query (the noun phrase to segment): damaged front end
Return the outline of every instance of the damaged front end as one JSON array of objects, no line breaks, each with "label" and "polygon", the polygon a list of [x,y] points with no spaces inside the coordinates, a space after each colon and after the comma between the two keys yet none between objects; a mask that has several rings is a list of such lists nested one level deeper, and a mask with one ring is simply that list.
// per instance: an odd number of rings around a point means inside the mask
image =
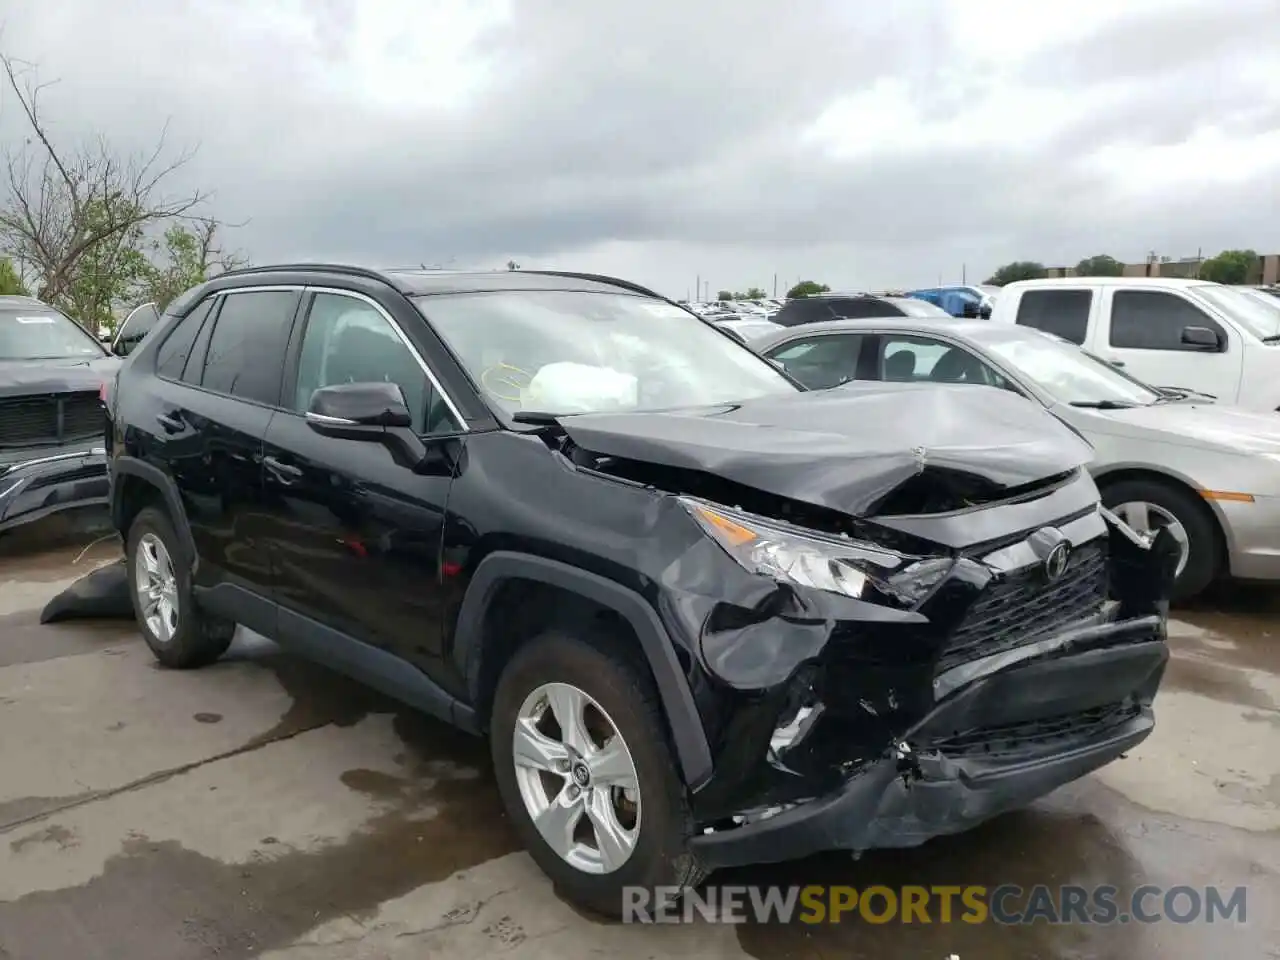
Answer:
[{"label": "damaged front end", "polygon": [[1009,392],[975,387],[919,389],[880,385],[706,410],[564,419],[561,452],[578,470],[607,476],[658,494],[647,509],[639,558],[659,614],[676,648],[691,655],[686,669],[711,750],[713,774],[691,785],[697,855],[708,868],[793,858],[821,850],[912,846],[1026,804],[1122,755],[1153,729],[1152,703],[1168,659],[1164,618],[1179,551],[1167,533],[1148,543],[1103,508],[1087,466],[1093,450],[1061,423]]},{"label": "damaged front end", "polygon": [[[1166,601],[1177,562],[1177,545],[1166,533],[1148,543],[1097,504],[1092,481],[1082,472],[1045,493],[985,508],[1038,517],[1031,531],[971,548],[941,551],[920,537],[932,525],[941,540],[977,518],[962,513],[877,519],[879,545],[840,536],[808,555],[773,532],[779,526],[697,501],[685,505],[720,547],[750,558],[730,600],[709,601],[700,589],[677,604],[686,622],[698,621],[698,643],[707,671],[721,684],[716,776],[694,797],[702,831],[693,844],[707,867],[782,860],[822,850],[913,846],[1021,807],[1117,758],[1147,737],[1153,728],[1152,704],[1166,665]],[[775,576],[769,586],[748,568]]]}]

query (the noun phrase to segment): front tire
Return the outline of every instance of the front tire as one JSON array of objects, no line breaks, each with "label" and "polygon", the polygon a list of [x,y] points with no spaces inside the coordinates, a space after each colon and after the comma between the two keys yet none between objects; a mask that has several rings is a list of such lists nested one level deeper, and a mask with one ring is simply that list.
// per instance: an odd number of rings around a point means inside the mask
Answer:
[{"label": "front tire", "polygon": [[587,631],[576,636],[554,628],[523,645],[505,668],[497,686],[491,718],[490,740],[497,781],[506,808],[528,852],[568,900],[597,913],[617,917],[623,912],[625,887],[642,887],[654,896],[656,887],[683,889],[697,884],[703,873],[688,849],[692,821],[667,737],[657,694],[646,670],[612,646],[610,638]]},{"label": "front tire", "polygon": [[205,614],[196,608],[191,588],[189,566],[181,560],[183,556],[177,536],[168,515],[154,506],[140,511],[129,528],[126,546],[126,560],[130,590],[136,619],[145,641],[158,661],[164,666],[179,669],[197,668],[216,661],[229,647],[234,634],[234,624]]},{"label": "front tire", "polygon": [[1205,504],[1188,491],[1163,481],[1134,478],[1122,480],[1103,487],[1102,502],[1139,533],[1152,534],[1166,526],[1182,548],[1179,570],[1176,577],[1171,599],[1176,602],[1186,601],[1201,593],[1216,577],[1221,566],[1219,543],[1214,521]]}]

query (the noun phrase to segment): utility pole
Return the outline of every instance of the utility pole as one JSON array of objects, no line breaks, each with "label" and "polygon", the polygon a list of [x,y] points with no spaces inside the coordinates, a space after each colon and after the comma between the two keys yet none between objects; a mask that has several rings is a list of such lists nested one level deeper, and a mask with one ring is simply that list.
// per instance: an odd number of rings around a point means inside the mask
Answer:
[{"label": "utility pole", "polygon": [[967,265],[962,263],[962,285],[967,285]]},{"label": "utility pole", "polygon": [[775,272],[773,279],[773,298],[777,299],[777,273]]},{"label": "utility pole", "polygon": [[695,298],[701,299],[702,283],[700,275],[699,273],[696,277],[695,286]]}]

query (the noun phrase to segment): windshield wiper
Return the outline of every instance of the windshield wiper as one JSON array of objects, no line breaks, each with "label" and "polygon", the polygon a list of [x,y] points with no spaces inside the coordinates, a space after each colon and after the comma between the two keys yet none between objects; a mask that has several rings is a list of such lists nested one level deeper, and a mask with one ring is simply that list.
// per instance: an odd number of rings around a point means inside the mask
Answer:
[{"label": "windshield wiper", "polygon": [[1155,403],[1165,403],[1186,400],[1203,399],[1213,401],[1217,399],[1215,395],[1180,387],[1161,386],[1154,388],[1161,392]]},{"label": "windshield wiper", "polygon": [[1262,343],[1273,343],[1280,342],[1280,333],[1260,338]]},{"label": "windshield wiper", "polygon": [[1112,410],[1127,409],[1139,406],[1137,403],[1125,401],[1107,400],[1099,400],[1095,401],[1073,401],[1069,405],[1078,408],[1085,408],[1103,410]]},{"label": "windshield wiper", "polygon": [[542,426],[551,426],[558,425],[560,417],[565,415],[542,411],[520,411],[512,414],[513,422],[524,424]]}]

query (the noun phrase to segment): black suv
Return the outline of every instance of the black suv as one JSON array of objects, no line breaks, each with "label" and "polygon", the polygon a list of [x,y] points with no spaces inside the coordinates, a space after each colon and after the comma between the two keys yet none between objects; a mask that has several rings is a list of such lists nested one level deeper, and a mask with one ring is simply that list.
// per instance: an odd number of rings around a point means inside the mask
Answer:
[{"label": "black suv", "polygon": [[630,283],[596,276],[525,271],[454,274],[308,265],[233,271],[182,296],[126,362],[107,395],[114,521],[124,536],[136,609],[146,640],[162,665],[188,669],[219,658],[239,623],[489,740],[502,797],[532,856],[570,898],[616,915],[625,885],[685,887],[715,867],[796,857],[817,850],[914,845],[1021,805],[1118,757],[1151,733],[1153,699],[1167,660],[1164,626],[1171,540],[1142,541],[1099,508],[1086,443],[1047,413],[1004,390],[880,383],[814,393],[677,304]]}]

